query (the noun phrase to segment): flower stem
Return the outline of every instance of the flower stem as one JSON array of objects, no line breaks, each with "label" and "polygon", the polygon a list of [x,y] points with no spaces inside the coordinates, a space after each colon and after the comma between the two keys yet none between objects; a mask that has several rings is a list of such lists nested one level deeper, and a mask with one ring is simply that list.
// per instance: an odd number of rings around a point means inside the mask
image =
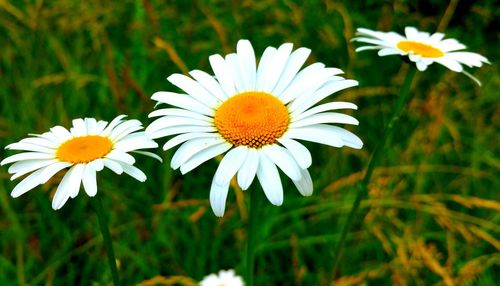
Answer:
[{"label": "flower stem", "polygon": [[255,189],[250,191],[249,216],[249,220],[247,230],[247,241],[246,264],[246,269],[245,286],[253,286],[254,270],[255,251],[255,247],[257,227],[258,203],[258,190]]},{"label": "flower stem", "polygon": [[409,92],[412,82],[417,70],[415,66],[411,65],[407,73],[391,118],[385,128],[381,139],[375,148],[370,158],[362,181],[358,183],[356,196],[350,211],[342,229],[341,234],[336,246],[334,253],[332,276],[335,277],[338,265],[347,234],[350,230],[352,226],[361,202],[364,196],[367,195],[367,188],[372,176],[374,168],[377,164],[382,154],[386,143],[392,135],[399,120],[401,113],[409,98]]},{"label": "flower stem", "polygon": [[95,211],[98,219],[101,232],[103,237],[103,241],[105,246],[109,264],[111,269],[113,280],[114,285],[117,286],[121,285],[118,274],[114,252],[111,238],[108,226],[108,222],[104,212],[104,210],[101,199],[99,194],[92,199]]}]

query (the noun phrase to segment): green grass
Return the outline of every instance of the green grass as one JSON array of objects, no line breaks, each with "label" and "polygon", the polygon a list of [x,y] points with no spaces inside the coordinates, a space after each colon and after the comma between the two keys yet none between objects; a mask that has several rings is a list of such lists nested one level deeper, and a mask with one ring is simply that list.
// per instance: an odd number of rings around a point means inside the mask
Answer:
[{"label": "green grass", "polygon": [[[441,21],[449,3],[445,1],[352,1],[172,1],[168,4],[155,0],[111,2],[107,1],[0,1],[0,147],[19,140],[29,133],[41,133],[56,125],[70,126],[72,118],[87,117],[109,120],[122,113],[149,124],[147,116],[155,104],[148,97],[157,90],[176,90],[166,80],[167,75],[199,69],[211,72],[207,58],[212,54],[233,52],[238,39],[249,38],[259,56],[267,46],[290,42],[313,49],[308,63],[319,61],[346,71],[346,77],[358,80],[361,86],[332,95],[328,100],[344,100],[356,103],[360,109],[352,113],[361,124],[350,129],[364,140],[363,150],[338,149],[306,143],[313,154],[312,174],[315,189],[312,197],[302,198],[291,182],[283,177],[285,201],[282,207],[261,203],[255,285],[330,285],[329,279],[334,277],[337,285],[491,285],[499,280],[500,248],[499,157],[498,138],[499,122],[498,17],[500,8],[492,1],[460,1],[451,18]],[[99,194],[108,213],[120,275],[125,285],[137,284],[160,275],[161,285],[186,285],[220,269],[234,268],[242,276],[247,222],[246,194],[237,189],[230,192],[225,217],[219,220],[211,213],[207,194],[218,162],[212,160],[184,176],[168,167],[172,153],[158,150],[165,163],[138,156],[137,166],[146,172],[148,179],[145,183],[107,171],[98,174]],[[89,198],[82,194],[56,212],[51,209],[50,202],[60,177],[14,200],[9,194],[19,180],[11,182],[5,166],[0,171],[0,285],[90,285],[110,284],[112,280],[96,218]],[[369,197],[360,204],[364,220],[358,219],[348,236],[338,273],[332,273],[333,250],[343,221],[354,199],[355,187],[389,116],[407,67],[396,56],[380,58],[373,52],[354,53],[355,44],[348,42],[357,27],[401,32],[408,24],[430,32],[447,25],[446,34],[466,44],[469,50],[487,56],[493,64],[471,71],[484,85],[480,88],[466,77],[434,64],[424,73],[418,73],[412,89],[412,99],[369,187]],[[14,153],[1,149],[1,159]],[[249,190],[262,192],[255,182]]]}]

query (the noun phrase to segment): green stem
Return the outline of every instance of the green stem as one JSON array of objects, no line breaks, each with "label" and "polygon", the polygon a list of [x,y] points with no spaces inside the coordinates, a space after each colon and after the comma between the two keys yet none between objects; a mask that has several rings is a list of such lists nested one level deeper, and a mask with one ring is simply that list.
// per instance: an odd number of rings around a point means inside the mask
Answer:
[{"label": "green stem", "polygon": [[114,285],[117,286],[121,285],[118,274],[114,252],[111,238],[108,226],[108,222],[104,212],[104,210],[101,199],[99,194],[92,199],[96,213],[98,219],[101,232],[103,237],[103,241],[105,246],[109,264],[111,269]]},{"label": "green stem", "polygon": [[352,226],[361,202],[364,196],[367,195],[367,188],[372,176],[374,169],[382,155],[386,143],[393,134],[401,113],[409,98],[409,91],[414,77],[417,71],[416,67],[411,65],[405,79],[397,102],[390,120],[385,128],[381,139],[375,148],[369,160],[365,174],[362,181],[357,186],[357,191],[355,199],[347,218],[343,226],[340,237],[335,248],[334,255],[332,275],[335,276],[343,247],[344,246],[346,237]]},{"label": "green stem", "polygon": [[247,241],[246,264],[246,270],[245,285],[249,286],[253,286],[254,270],[255,250],[256,234],[257,228],[258,196],[259,190],[255,189],[250,191],[249,217],[249,219],[247,230]]}]

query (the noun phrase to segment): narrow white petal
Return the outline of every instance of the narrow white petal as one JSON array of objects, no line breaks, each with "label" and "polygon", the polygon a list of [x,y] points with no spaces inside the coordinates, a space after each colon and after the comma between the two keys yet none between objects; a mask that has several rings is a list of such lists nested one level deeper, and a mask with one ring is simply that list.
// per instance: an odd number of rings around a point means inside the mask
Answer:
[{"label": "narrow white petal", "polygon": [[5,149],[12,150],[31,151],[45,153],[50,153],[54,154],[55,153],[55,149],[53,148],[49,148],[29,143],[25,143],[19,142],[17,143],[13,143],[6,146]]},{"label": "narrow white petal", "polygon": [[51,149],[54,149],[58,147],[60,145],[52,141],[42,138],[32,137],[28,137],[30,138],[25,138],[19,141],[19,143],[26,143],[43,147]]},{"label": "narrow white petal", "polygon": [[97,133],[97,122],[95,118],[86,118],[84,119],[88,135],[96,135]]},{"label": "narrow white petal", "polygon": [[56,174],[63,169],[73,165],[73,163],[63,162],[58,162],[44,168],[42,173],[40,174],[39,181],[40,179],[40,184],[45,184],[51,178]]},{"label": "narrow white petal", "polygon": [[217,80],[222,88],[229,97],[235,94],[236,90],[235,91],[234,85],[233,78],[225,60],[221,55],[216,54],[209,57],[209,61],[213,70]]},{"label": "narrow white petal", "polygon": [[299,192],[304,196],[308,196],[312,195],[313,191],[313,184],[312,179],[307,169],[302,169],[301,172],[301,179],[297,181],[293,181]]},{"label": "narrow white petal", "polygon": [[108,123],[107,121],[103,121],[101,120],[96,123],[95,132],[95,134],[101,135],[105,129]]},{"label": "narrow white petal", "polygon": [[262,56],[258,65],[256,79],[256,90],[260,91],[263,90],[265,82],[266,82],[266,77],[265,77],[267,73],[273,58],[276,52],[276,48],[272,47],[267,47],[264,52]]},{"label": "narrow white petal", "polygon": [[114,142],[127,135],[138,130],[142,129],[142,124],[140,121],[133,119],[135,120],[128,120],[118,125],[109,133],[108,137]]},{"label": "narrow white petal", "polygon": [[226,55],[225,59],[226,63],[226,64],[231,73],[233,81],[236,91],[236,93],[240,93],[246,91],[243,78],[241,74],[240,73],[240,69],[237,55],[234,53],[233,53]]},{"label": "narrow white petal", "polygon": [[242,190],[247,190],[250,186],[256,174],[259,163],[259,154],[257,150],[253,148],[248,148],[248,152],[246,158],[244,162],[238,171],[237,175],[237,179],[238,183]]},{"label": "narrow white petal", "polygon": [[87,127],[83,119],[79,118],[78,119],[74,119],[72,122],[73,126],[70,131],[75,137],[88,135],[87,134]]},{"label": "narrow white petal", "polygon": [[336,123],[347,124],[358,125],[359,121],[353,117],[345,114],[332,112],[323,112],[325,113],[320,113],[309,116],[300,120],[295,121],[290,124],[288,128],[294,128],[325,123]]},{"label": "narrow white petal", "polygon": [[80,164],[77,164],[68,171],[63,178],[57,189],[54,197],[52,201],[52,209],[56,210],[60,209],[66,202],[70,197],[75,197],[78,193],[80,186],[83,173],[84,165]]},{"label": "narrow white petal", "polygon": [[297,128],[289,130],[282,136],[294,139],[310,141],[335,147],[343,147],[344,143],[341,138],[340,138],[335,134],[329,133],[325,133],[324,129],[317,126],[307,126],[309,127]]},{"label": "narrow white petal", "polygon": [[302,169],[306,169],[311,166],[312,162],[312,157],[309,151],[305,146],[298,142],[294,140],[289,138],[282,137],[277,140],[288,149],[298,164]]},{"label": "narrow white petal", "polygon": [[105,136],[109,135],[109,134],[118,124],[122,122],[122,118],[123,119],[127,116],[125,115],[120,115],[116,117],[105,127],[105,128],[100,134],[101,136]]},{"label": "narrow white petal", "polygon": [[141,137],[137,138],[132,138],[123,140],[118,142],[114,144],[114,148],[122,152],[128,152],[140,149],[157,148],[158,144],[156,142],[149,139],[145,137]]},{"label": "narrow white petal", "polygon": [[96,195],[97,191],[96,172],[91,166],[87,164],[84,171],[82,180],[85,192],[86,192],[89,197],[92,197]]},{"label": "narrow white petal", "polygon": [[411,39],[415,39],[415,37],[418,37],[418,30],[416,28],[412,27],[405,27],[405,34],[408,39],[411,40]]},{"label": "narrow white petal", "polygon": [[174,116],[191,118],[201,120],[207,121],[209,122],[213,120],[213,118],[204,115],[199,113],[194,112],[189,110],[177,108],[162,108],[164,109],[159,109],[152,112],[148,115],[149,118],[161,116],[168,116],[166,115]]},{"label": "narrow white petal", "polygon": [[166,79],[170,82],[186,92],[188,94],[194,99],[202,104],[210,107],[214,107],[220,104],[220,100],[215,97],[205,89],[196,81],[184,75],[180,74],[172,74]]},{"label": "narrow white petal", "polygon": [[256,61],[255,54],[253,48],[251,44],[248,40],[239,40],[237,44],[237,56],[239,65],[240,73],[243,79],[245,90],[249,91],[255,89],[256,73]]},{"label": "narrow white petal", "polygon": [[16,198],[18,197],[39,185],[40,183],[39,177],[41,173],[42,173],[44,169],[40,169],[32,173],[17,184],[11,193],[12,198]]},{"label": "narrow white petal", "polygon": [[350,109],[357,110],[357,106],[355,104],[348,102],[329,102],[331,103],[327,103],[316,106],[302,113],[297,115],[296,117],[292,118],[292,122],[318,113],[330,110],[346,109]]},{"label": "narrow white petal", "polygon": [[97,171],[101,171],[104,167],[104,163],[103,159],[97,159],[93,161],[92,161],[87,164],[87,166],[91,167],[93,170]]},{"label": "narrow white petal", "polygon": [[299,180],[301,175],[299,166],[296,161],[291,154],[289,150],[276,144],[266,145],[266,146],[262,147],[262,150],[267,156],[270,159],[289,177],[293,180]]},{"label": "narrow white petal", "polygon": [[34,152],[24,152],[26,153],[21,153],[10,156],[6,158],[0,162],[0,165],[3,165],[15,162],[28,160],[41,159],[55,159],[55,155],[53,154]]},{"label": "narrow white petal", "polygon": [[226,185],[237,172],[245,160],[248,152],[248,147],[244,146],[239,146],[234,148],[225,154],[218,167],[214,176],[214,182],[218,185]]},{"label": "narrow white petal", "polygon": [[265,81],[263,87],[263,91],[272,92],[278,81],[281,75],[291,53],[293,46],[291,43],[285,43],[280,46],[277,50],[271,61],[267,71],[264,77]]},{"label": "narrow white petal", "polygon": [[223,142],[223,143],[210,147],[201,151],[197,153],[184,163],[180,168],[181,174],[185,174],[198,166],[208,160],[216,156],[225,152],[233,146],[227,142]]},{"label": "narrow white petal", "polygon": [[173,155],[170,166],[174,169],[177,169],[188,160],[196,154],[215,145],[218,145],[225,142],[224,140],[218,137],[209,137],[207,138],[198,138],[192,139],[182,144]]},{"label": "narrow white petal", "polygon": [[146,129],[147,134],[153,133],[161,129],[178,126],[184,125],[188,125],[201,126],[209,127],[213,126],[213,123],[201,120],[184,117],[168,116],[164,116],[166,117],[161,117],[152,122]]},{"label": "narrow white petal", "polygon": [[121,165],[123,169],[124,172],[137,180],[141,182],[142,182],[146,181],[147,177],[144,173],[144,172],[137,168],[137,167],[130,165],[121,163]]},{"label": "narrow white petal", "polygon": [[262,186],[264,192],[267,198],[273,205],[280,206],[283,202],[283,190],[278,170],[275,164],[264,154],[260,151],[259,166],[257,172],[257,176]]},{"label": "narrow white petal", "polygon": [[123,169],[120,163],[117,162],[113,160],[104,158],[106,159],[102,159],[104,166],[111,170],[115,173],[119,175],[123,173]]},{"label": "narrow white petal", "polygon": [[154,153],[146,151],[131,151],[131,152],[139,154],[153,158],[159,161],[159,162],[163,162],[163,159],[161,157]]},{"label": "narrow white petal", "polygon": [[160,91],[154,93],[151,98],[156,101],[189,110],[194,112],[199,113],[210,116],[214,116],[214,110],[192,98],[191,96],[170,92]]},{"label": "narrow white petal", "polygon": [[401,54],[401,51],[399,49],[391,48],[384,48],[380,50],[379,49],[378,54],[379,56],[396,55]]},{"label": "narrow white petal", "polygon": [[442,65],[443,65],[449,69],[456,72],[462,72],[463,70],[463,68],[461,64],[457,61],[451,58],[445,56],[440,58],[435,59],[436,62]]},{"label": "narrow white petal", "polygon": [[217,133],[194,132],[193,132],[191,133],[186,133],[178,135],[169,140],[164,144],[163,149],[165,151],[174,147],[188,140],[189,140],[197,138],[217,138],[221,136]]},{"label": "narrow white petal", "polygon": [[117,161],[132,165],[136,162],[135,161],[134,157],[129,154],[125,152],[122,152],[118,150],[115,149],[113,150],[104,157],[110,159]]},{"label": "narrow white petal", "polygon": [[197,70],[193,70],[188,73],[202,86],[214,96],[221,100],[222,101],[227,100],[228,96],[214,77],[203,71]]},{"label": "narrow white petal", "polygon": [[[73,136],[67,129],[61,126],[56,126],[49,129],[52,136],[56,137],[59,141],[65,141],[72,138]],[[48,139],[47,137],[44,138]]]},{"label": "narrow white petal", "polygon": [[213,211],[216,216],[221,217],[224,215],[227,196],[228,193],[229,183],[223,185],[219,185],[215,183],[215,178],[212,182],[210,192],[210,204]]},{"label": "narrow white petal", "polygon": [[280,97],[280,95],[291,82],[297,74],[304,63],[310,54],[311,50],[306,48],[299,48],[291,54],[283,70],[283,72],[272,92],[276,96]]},{"label": "narrow white petal", "polygon": [[165,128],[162,129],[154,132],[149,132],[146,128],[146,133],[149,138],[154,139],[183,133],[196,132],[214,132],[218,130],[214,127],[197,126],[191,125],[184,125],[182,126],[177,126]]},{"label": "narrow white petal", "polygon": [[29,160],[17,162],[11,165],[8,169],[8,173],[12,174],[16,173],[16,177],[18,177],[30,172],[54,163],[58,162],[58,160],[52,159],[40,159],[38,160]]},{"label": "narrow white petal", "polygon": [[422,61],[417,61],[416,64],[418,70],[421,71],[425,71],[427,69],[427,65]]}]

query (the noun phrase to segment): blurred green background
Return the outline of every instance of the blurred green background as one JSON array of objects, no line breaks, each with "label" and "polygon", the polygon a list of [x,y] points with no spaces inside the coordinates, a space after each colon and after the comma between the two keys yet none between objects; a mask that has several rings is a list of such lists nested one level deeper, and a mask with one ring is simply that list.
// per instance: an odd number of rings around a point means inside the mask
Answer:
[{"label": "blurred green background", "polygon": [[[353,114],[361,124],[349,128],[363,139],[365,146],[360,150],[306,144],[313,151],[313,165],[310,169],[316,191],[311,198],[301,197],[291,182],[283,177],[285,201],[281,208],[263,202],[259,221],[256,285],[498,285],[500,268],[499,161],[498,135],[500,118],[498,99],[500,80],[498,67],[500,7],[496,1],[381,0],[361,1],[163,1],[159,0],[87,1],[0,0],[0,147],[21,139],[29,133],[41,133],[56,125],[69,127],[73,118],[92,117],[108,121],[120,114],[126,114],[147,124],[154,104],[148,97],[157,90],[177,90],[165,80],[168,75],[196,69],[211,71],[208,61],[209,54],[234,52],[237,40],[244,38],[252,41],[258,58],[267,46],[289,42],[312,49],[308,64],[318,61],[346,70],[346,77],[359,80],[360,86],[333,95],[326,100],[350,100],[360,107]],[[248,194],[233,188],[229,195],[225,217],[219,220],[212,214],[208,202],[210,183],[218,161],[211,160],[185,176],[168,168],[172,152],[159,151],[165,163],[138,156],[138,165],[148,176],[146,183],[105,171],[98,174],[99,195],[107,208],[120,274],[125,285],[192,285],[204,276],[222,269],[235,268],[239,275],[243,273],[242,255],[245,245],[247,214],[245,204]],[[51,209],[50,202],[61,176],[17,199],[8,195],[18,181],[11,182],[5,166],[0,171],[0,285],[99,285],[112,283],[96,218],[89,198],[83,193],[56,212]],[[431,32],[439,29],[466,45],[469,50],[486,56],[493,64],[470,71],[484,83],[481,88],[468,78],[434,63],[425,73],[418,73],[412,89],[412,99],[370,185],[368,198],[362,202],[362,213],[349,235],[338,273],[332,273],[333,246],[355,195],[355,187],[386,122],[408,66],[396,56],[381,58],[374,52],[353,53],[356,45],[350,42],[357,27],[400,32],[409,25]],[[1,149],[1,159],[15,153]],[[254,183],[249,191],[260,191],[260,187]]]}]

